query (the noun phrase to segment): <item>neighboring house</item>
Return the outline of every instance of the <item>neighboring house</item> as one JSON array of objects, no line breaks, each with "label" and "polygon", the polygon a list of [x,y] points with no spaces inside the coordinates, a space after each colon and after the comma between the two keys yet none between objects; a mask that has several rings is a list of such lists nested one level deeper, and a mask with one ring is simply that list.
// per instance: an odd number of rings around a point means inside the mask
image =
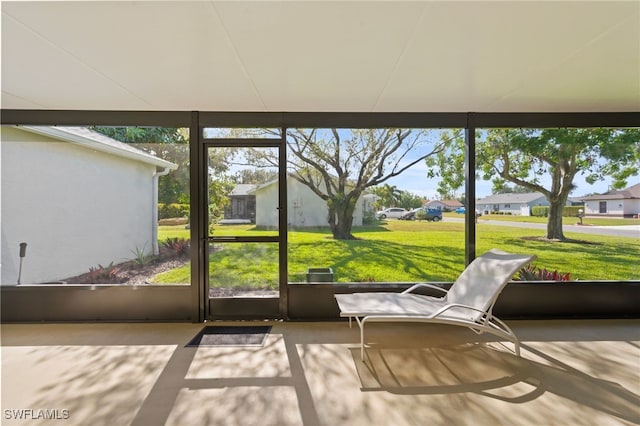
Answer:
[{"label": "neighboring house", "polygon": [[640,183],[639,183],[622,190],[616,190],[607,192],[603,194],[590,196],[582,198],[585,204],[585,215],[609,216],[620,217],[637,217],[640,213]]},{"label": "neighboring house", "polygon": [[426,208],[435,209],[443,211],[452,211],[458,208],[463,206],[463,204],[457,200],[433,200],[425,203],[424,206]]},{"label": "neighboring house", "polygon": [[584,200],[583,202],[582,198],[576,197],[569,197],[568,200],[568,205],[573,206],[583,206],[584,204]]},{"label": "neighboring house", "polygon": [[159,177],[178,167],[174,164],[97,133],[84,128],[32,126],[9,127],[2,127],[1,161],[1,285],[16,285],[19,271],[19,243],[27,243],[26,255],[23,260],[21,284],[53,282],[88,272],[90,267],[119,263],[135,257],[135,250],[157,251],[157,185]]},{"label": "neighboring house", "polygon": [[509,214],[527,216],[531,215],[531,208],[535,206],[548,206],[549,202],[542,193],[506,193],[502,194],[494,194],[484,198],[478,199],[476,203],[476,209],[484,214],[497,213]]},{"label": "neighboring house", "polygon": [[237,184],[229,195],[229,205],[225,208],[224,217],[225,220],[249,220],[250,222],[254,222],[256,217],[256,201],[255,190],[258,185],[254,184]]},{"label": "neighboring house", "polygon": [[[288,203],[287,208],[288,213],[287,224],[292,227],[305,227],[328,226],[328,210],[327,203],[314,193],[305,185],[288,175],[287,180]],[[272,228],[278,227],[278,190],[277,179],[259,186],[255,189],[256,205],[256,225]],[[357,201],[353,217],[353,226],[362,226],[366,194]],[[372,206],[373,202],[369,199],[365,204]]]}]

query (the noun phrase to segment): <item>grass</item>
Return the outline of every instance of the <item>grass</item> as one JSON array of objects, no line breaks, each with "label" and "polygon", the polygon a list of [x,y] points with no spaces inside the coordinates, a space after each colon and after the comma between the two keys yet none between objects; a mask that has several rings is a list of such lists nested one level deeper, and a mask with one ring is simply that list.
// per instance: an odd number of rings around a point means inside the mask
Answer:
[{"label": "grass", "polygon": [[[333,240],[328,229],[317,228],[289,232],[288,257],[289,282],[304,282],[307,267],[332,267],[337,282],[388,282],[453,281],[464,268],[464,224],[460,222],[408,222],[392,220],[379,225],[354,228],[355,240]],[[550,243],[528,238],[543,236],[544,231],[498,226],[480,221],[477,228],[476,251],[481,253],[495,247],[506,251],[534,253],[539,257],[534,264],[547,269],[571,273],[572,280],[619,280],[640,279],[640,272],[636,262],[640,255],[640,239],[582,234],[565,232],[567,238],[589,241],[589,245],[563,242]],[[212,247],[209,268],[212,285],[227,287],[277,288],[277,243],[233,243]],[[265,235],[253,225],[217,226],[213,235]],[[156,276],[155,283],[189,282],[190,265]],[[160,240],[169,237],[189,238],[188,230],[179,227],[160,227]]]},{"label": "grass", "polygon": [[[549,218],[543,217],[508,215],[502,215],[490,214],[480,216],[479,222],[490,220],[493,221],[505,221],[529,223],[539,223],[546,224]],[[601,226],[615,226],[636,225],[640,225],[640,220],[636,219],[612,218],[603,218],[587,217],[583,219],[583,225]],[[574,225],[580,222],[577,217],[563,217],[563,225]],[[444,216],[446,217],[463,219],[464,215],[453,213],[445,213]]]}]

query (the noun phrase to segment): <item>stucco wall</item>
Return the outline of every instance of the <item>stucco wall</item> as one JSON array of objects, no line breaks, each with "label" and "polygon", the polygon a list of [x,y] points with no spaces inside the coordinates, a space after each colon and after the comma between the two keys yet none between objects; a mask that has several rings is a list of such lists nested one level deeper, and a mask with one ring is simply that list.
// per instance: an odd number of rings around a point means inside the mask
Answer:
[{"label": "stucco wall", "polygon": [[135,257],[131,251],[137,248],[151,250],[152,236],[153,180],[154,166],[94,151],[71,143],[59,141],[14,128],[3,127],[0,147],[2,214],[1,218],[2,262],[0,272],[2,285],[16,285],[19,262],[19,242],[28,243],[22,271],[22,284],[56,281],[86,272],[91,266],[116,264]]},{"label": "stucco wall", "polygon": [[513,215],[522,215],[522,210],[526,208],[530,209],[536,206],[548,206],[549,204],[548,200],[544,197],[542,197],[528,203],[521,202],[501,203],[497,204],[498,208],[497,210],[495,209],[496,203],[478,203],[476,206],[477,209],[482,212],[488,212],[490,213],[495,211],[499,212],[510,213]]},{"label": "stucco wall", "polygon": [[614,200],[606,200],[606,213],[600,213],[600,202],[605,200],[590,200],[585,202],[585,214],[588,215],[601,215],[600,214],[608,216],[631,216],[640,213],[640,200],[634,199],[616,199]]},{"label": "stucco wall", "polygon": [[[287,184],[288,200],[288,225],[292,227],[303,227],[328,226],[328,210],[326,202],[319,197],[307,187],[292,179],[289,179]],[[275,183],[259,189],[256,192],[256,225],[260,226],[277,227],[277,210],[276,210],[278,199],[277,185]],[[353,226],[361,226],[363,222],[363,203],[362,198],[357,201],[353,222]]]},{"label": "stucco wall", "polygon": [[483,213],[487,211],[490,213],[495,211],[498,212],[510,213],[513,215],[521,215],[522,206],[526,208],[529,206],[525,203],[511,203],[507,208],[505,204],[499,204],[497,210],[495,210],[495,204],[485,204],[477,205],[476,208]]}]

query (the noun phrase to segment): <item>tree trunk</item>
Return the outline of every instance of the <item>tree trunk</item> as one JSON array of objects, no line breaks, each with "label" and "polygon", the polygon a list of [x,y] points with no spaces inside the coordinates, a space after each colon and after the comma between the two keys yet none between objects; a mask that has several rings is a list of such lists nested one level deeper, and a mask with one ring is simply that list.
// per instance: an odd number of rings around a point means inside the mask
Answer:
[{"label": "tree trunk", "polygon": [[562,215],[565,202],[563,201],[567,198],[560,197],[563,199],[556,201],[552,201],[550,204],[548,220],[547,227],[547,239],[554,240],[565,240],[563,232],[563,223],[562,225],[563,216]]},{"label": "tree trunk", "polygon": [[341,240],[346,240],[355,239],[351,233],[353,218],[353,214],[355,210],[355,202],[347,201],[341,203],[334,200],[335,201],[329,204],[329,223],[334,239]]}]

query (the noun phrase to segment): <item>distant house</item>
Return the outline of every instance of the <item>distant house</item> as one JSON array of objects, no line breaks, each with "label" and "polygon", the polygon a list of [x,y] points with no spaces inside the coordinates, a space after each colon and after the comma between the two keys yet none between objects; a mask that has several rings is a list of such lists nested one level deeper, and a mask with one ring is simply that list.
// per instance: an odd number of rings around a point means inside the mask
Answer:
[{"label": "distant house", "polygon": [[229,195],[229,205],[225,208],[224,215],[224,220],[247,220],[251,222],[255,222],[256,212],[256,203],[255,190],[258,185],[254,184],[237,184]]},{"label": "distant house", "polygon": [[585,204],[585,215],[623,217],[633,217],[640,214],[640,183],[639,183],[622,190],[616,190],[607,192],[603,194],[590,196],[582,198]]},{"label": "distant house", "polygon": [[19,244],[25,242],[27,246],[21,278],[22,285],[57,281],[88,272],[90,267],[120,263],[134,257],[135,250],[143,250],[148,253],[157,250],[157,187],[159,176],[177,168],[174,164],[85,128],[36,126],[6,127],[2,128],[1,167],[2,220],[1,225],[1,285],[16,285],[19,271]]},{"label": "distant house", "polygon": [[506,193],[502,194],[494,194],[484,198],[478,199],[476,203],[476,208],[484,214],[499,213],[516,215],[529,216],[531,213],[531,208],[535,206],[548,206],[549,202],[542,193]]},{"label": "distant house", "polygon": [[423,207],[433,209],[444,211],[452,211],[458,208],[463,206],[463,204],[456,200],[433,200],[425,203]]},{"label": "distant house", "polygon": [[[288,203],[287,208],[288,213],[287,222],[290,227],[311,227],[328,226],[328,204],[306,186],[295,179],[289,176],[287,182]],[[256,209],[256,225],[273,228],[278,226],[278,191],[277,179],[259,186],[255,189]],[[357,202],[353,217],[352,226],[362,226],[365,207],[373,209],[373,201],[364,194]]]}]

